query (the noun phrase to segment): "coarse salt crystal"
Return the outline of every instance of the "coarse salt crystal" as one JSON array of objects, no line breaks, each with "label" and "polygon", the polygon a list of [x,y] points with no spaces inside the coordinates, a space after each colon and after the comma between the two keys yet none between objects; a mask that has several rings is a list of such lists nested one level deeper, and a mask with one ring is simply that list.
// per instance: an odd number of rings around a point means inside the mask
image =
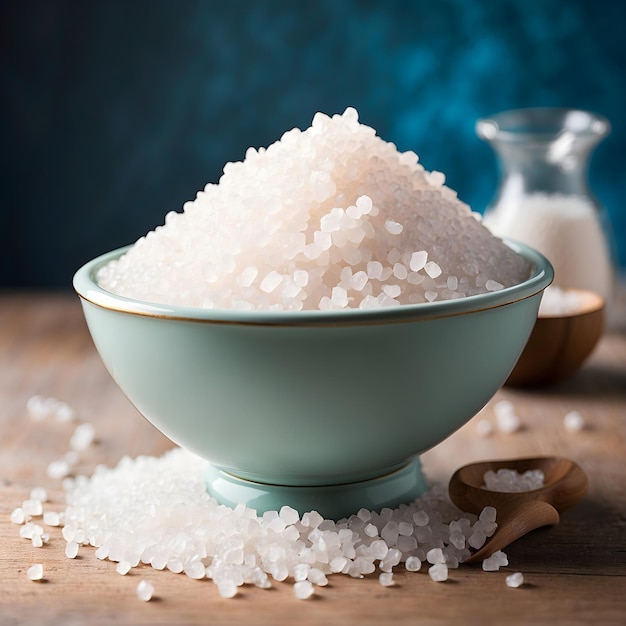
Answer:
[{"label": "coarse salt crystal", "polygon": [[428,573],[432,580],[438,582],[443,582],[448,580],[448,566],[444,563],[435,563],[429,568]]},{"label": "coarse salt crystal", "polygon": [[479,516],[479,520],[486,523],[491,523],[496,521],[497,513],[496,509],[492,506],[485,506],[482,510]]},{"label": "coarse salt crystal", "polygon": [[385,229],[391,234],[397,235],[403,232],[403,225],[393,220],[385,220]]},{"label": "coarse salt crystal", "polygon": [[485,288],[489,291],[492,292],[501,290],[505,287],[500,282],[492,280],[487,280],[485,284]]},{"label": "coarse salt crystal", "polygon": [[442,270],[440,266],[436,262],[432,261],[428,261],[424,267],[425,272],[432,278],[436,278],[442,274]]},{"label": "coarse salt crystal", "polygon": [[500,568],[508,565],[508,559],[505,553],[501,551],[496,551],[489,557],[483,560],[482,565],[482,569],[487,572],[498,571]]},{"label": "coarse salt crystal", "polygon": [[280,518],[284,521],[285,524],[290,525],[295,524],[300,521],[300,517],[298,511],[289,506],[285,505],[280,509],[279,514]]},{"label": "coarse salt crystal", "polygon": [[302,600],[310,598],[314,593],[314,586],[310,581],[306,580],[304,581],[299,581],[294,584],[293,589],[295,597]]},{"label": "coarse salt crystal", "polygon": [[507,576],[505,580],[507,586],[513,588],[517,588],[521,586],[524,582],[524,577],[521,572],[517,572]]},{"label": "coarse salt crystal", "polygon": [[387,587],[392,586],[394,585],[394,581],[393,574],[392,572],[382,572],[379,576],[379,585]]},{"label": "coarse salt crystal", "polygon": [[78,554],[79,547],[78,543],[73,541],[69,541],[71,542],[66,543],[65,552],[65,557],[72,559],[76,558]]},{"label": "coarse salt crystal", "polygon": [[70,440],[70,448],[74,451],[80,452],[86,450],[92,443],[95,437],[95,427],[91,424],[86,422],[77,426]]},{"label": "coarse salt crystal", "polygon": [[44,568],[42,564],[34,564],[27,569],[27,577],[32,581],[39,581],[43,579]]},{"label": "coarse salt crystal", "polygon": [[514,413],[502,413],[497,416],[497,421],[498,427],[501,432],[509,434],[513,433],[517,431],[521,428],[521,421],[519,417]]},{"label": "coarse salt crystal", "polygon": [[483,437],[490,436],[493,432],[493,427],[490,421],[486,419],[480,419],[476,424],[476,430],[479,435]]},{"label": "coarse salt crystal", "polygon": [[60,526],[62,522],[62,516],[60,513],[53,511],[45,511],[43,514],[43,521],[46,525],[54,527]]},{"label": "coarse salt crystal", "polygon": [[515,432],[521,428],[521,421],[519,417],[516,413],[513,404],[507,400],[501,400],[494,404],[493,409],[498,427],[500,431],[509,434]]},{"label": "coarse salt crystal", "polygon": [[43,509],[42,502],[39,500],[28,499],[23,501],[22,506],[25,516],[38,517],[43,514]]},{"label": "coarse salt crystal", "polygon": [[34,500],[38,500],[43,503],[48,501],[48,497],[47,490],[43,487],[34,487],[30,493],[30,499]]},{"label": "coarse salt crystal", "polygon": [[583,416],[577,411],[573,410],[567,413],[564,417],[563,423],[566,430],[570,432],[578,432],[584,429],[585,423]]},{"label": "coarse salt crystal", "polygon": [[142,579],[138,584],[136,588],[136,594],[138,598],[142,601],[146,602],[151,600],[153,596],[154,592],[154,585],[148,581]]},{"label": "coarse salt crystal", "polygon": [[406,570],[412,572],[416,572],[420,570],[422,565],[421,560],[416,556],[412,555],[407,558],[405,562],[405,566]]},{"label": "coarse salt crystal", "polygon": [[417,272],[424,268],[427,262],[428,256],[428,252],[423,250],[412,253],[410,261],[410,268],[413,272]]},{"label": "coarse salt crystal", "polygon": [[55,479],[59,479],[68,476],[71,470],[70,464],[64,460],[58,460],[50,463],[47,468],[47,474],[50,478]]},{"label": "coarse salt crystal", "polygon": [[441,548],[433,548],[427,552],[426,557],[429,563],[433,564],[444,563],[446,562],[445,557]]}]

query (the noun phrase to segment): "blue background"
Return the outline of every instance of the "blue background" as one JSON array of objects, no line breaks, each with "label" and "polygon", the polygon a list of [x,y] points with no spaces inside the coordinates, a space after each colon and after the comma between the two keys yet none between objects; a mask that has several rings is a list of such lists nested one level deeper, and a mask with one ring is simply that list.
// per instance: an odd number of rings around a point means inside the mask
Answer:
[{"label": "blue background", "polygon": [[169,210],[178,210],[208,182],[216,182],[226,161],[241,160],[248,146],[267,146],[292,127],[306,128],[317,110],[333,114],[355,105],[363,121],[402,150],[415,149],[425,167],[445,172],[448,184],[476,210],[484,210],[497,184],[496,161],[490,147],[474,136],[475,119],[505,109],[532,106],[574,106],[607,115],[614,131],[596,150],[590,169],[590,186],[608,209],[617,235],[620,264],[626,267],[626,212],[621,204],[626,192],[624,169],[626,70],[626,3],[597,0],[257,0],[99,0],[0,0],[0,69],[2,142],[0,224],[0,287],[70,287],[73,273],[88,258],[133,241],[160,223]]}]

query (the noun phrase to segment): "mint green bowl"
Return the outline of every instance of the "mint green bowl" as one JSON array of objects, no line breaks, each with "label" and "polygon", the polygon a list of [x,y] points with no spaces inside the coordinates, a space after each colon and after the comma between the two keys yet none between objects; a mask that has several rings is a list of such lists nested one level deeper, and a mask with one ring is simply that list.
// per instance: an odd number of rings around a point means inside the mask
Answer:
[{"label": "mint green bowl", "polygon": [[553,268],[543,256],[525,245],[509,242],[533,267],[531,275],[524,283],[499,291],[456,300],[373,310],[274,312],[211,310],[148,303],[119,296],[97,286],[97,269],[126,252],[123,248],[96,258],[80,268],[73,278],[95,346],[112,377],[138,410],[172,441],[209,461],[206,481],[209,492],[225,505],[243,502],[261,512],[287,504],[303,512],[314,509],[335,520],[365,507],[376,509],[414,500],[426,489],[417,456],[446,438],[478,412],[507,379],[523,349],[536,320],[542,292],[552,280]]}]

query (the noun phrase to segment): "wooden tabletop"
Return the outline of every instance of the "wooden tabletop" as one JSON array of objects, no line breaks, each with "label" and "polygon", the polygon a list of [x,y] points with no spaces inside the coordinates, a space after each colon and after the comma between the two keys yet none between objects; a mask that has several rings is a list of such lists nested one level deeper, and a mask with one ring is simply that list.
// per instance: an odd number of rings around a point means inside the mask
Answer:
[{"label": "wooden tabletop", "polygon": [[[83,550],[79,559],[67,559],[60,528],[50,528],[50,541],[40,549],[19,536],[19,527],[8,518],[36,486],[47,487],[50,498],[49,509],[64,510],[61,483],[46,476],[47,465],[65,452],[75,424],[31,420],[26,413],[26,403],[34,394],[57,398],[71,405],[83,419],[96,425],[97,440],[75,470],[90,475],[98,463],[114,466],[123,455],[160,455],[173,446],[136,412],[110,379],[92,344],[76,297],[71,294],[4,294],[0,296],[0,615],[1,625],[290,624],[306,626],[321,624],[626,624],[626,316],[622,289],[620,307],[602,341],[583,368],[562,385],[538,391],[501,390],[479,415],[447,440],[421,457],[429,479],[446,484],[456,468],[475,460],[556,454],[576,460],[588,474],[591,488],[581,504],[563,514],[559,525],[536,530],[507,548],[510,566],[492,574],[470,565],[451,570],[448,582],[434,583],[426,573],[395,573],[396,586],[381,587],[376,576],[360,580],[337,574],[308,601],[296,600],[290,583],[275,583],[270,591],[246,587],[234,599],[222,599],[212,583],[145,567],[124,577],[115,572],[116,563],[96,559],[93,549]],[[481,418],[494,422],[493,403],[510,399],[523,423],[520,431],[480,436],[476,425]],[[565,413],[577,409],[587,422],[584,431],[568,432],[562,424]],[[155,596],[151,602],[140,602],[134,593],[140,576],[154,583]],[[26,571],[34,563],[43,563],[45,574],[42,582],[29,581]],[[506,574],[523,572],[526,584],[516,590],[505,585]]]}]

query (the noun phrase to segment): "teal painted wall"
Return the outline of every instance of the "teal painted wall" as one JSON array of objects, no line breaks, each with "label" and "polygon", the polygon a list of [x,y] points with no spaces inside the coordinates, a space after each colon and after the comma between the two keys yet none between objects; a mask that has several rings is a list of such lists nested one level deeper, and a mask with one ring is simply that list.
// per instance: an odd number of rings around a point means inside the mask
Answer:
[{"label": "teal painted wall", "polygon": [[176,0],[0,0],[1,174],[3,197],[0,207],[0,287],[70,287],[73,271],[90,257],[135,240],[160,223],[169,210],[177,210],[208,182],[216,182],[226,161],[241,160],[248,146],[267,146],[292,126],[307,127],[317,110],[332,114],[355,105],[363,122],[373,126],[383,138],[418,153],[425,168],[445,171],[448,183],[476,210],[484,210],[497,183],[496,163],[490,148],[474,136],[475,119],[503,109],[530,106],[564,106],[585,108],[608,116],[614,131],[594,154],[590,173],[592,188],[609,210],[618,241],[621,266],[626,267],[625,157],[626,67],[626,3],[583,0],[309,0]]}]

